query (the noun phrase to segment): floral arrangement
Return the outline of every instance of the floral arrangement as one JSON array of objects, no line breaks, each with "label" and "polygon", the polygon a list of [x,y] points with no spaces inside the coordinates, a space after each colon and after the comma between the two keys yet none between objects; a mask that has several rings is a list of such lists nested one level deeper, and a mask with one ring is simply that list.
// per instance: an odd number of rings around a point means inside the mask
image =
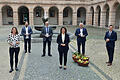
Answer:
[{"label": "floral arrangement", "polygon": [[72,57],[74,61],[74,62],[78,63],[79,66],[84,66],[84,67],[89,65],[89,57],[84,56],[81,54],[77,52],[74,52],[72,56]]}]

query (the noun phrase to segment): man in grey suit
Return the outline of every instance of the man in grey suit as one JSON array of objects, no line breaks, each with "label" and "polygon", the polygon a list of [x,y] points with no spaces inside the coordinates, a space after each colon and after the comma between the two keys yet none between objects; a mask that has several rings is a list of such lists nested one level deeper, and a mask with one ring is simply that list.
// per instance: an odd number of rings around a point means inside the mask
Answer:
[{"label": "man in grey suit", "polygon": [[49,23],[47,22],[45,22],[45,28],[44,26],[41,33],[43,37],[43,53],[42,57],[44,57],[46,52],[46,43],[48,43],[48,56],[52,56],[51,53],[51,44],[53,32],[51,27],[49,27]]}]

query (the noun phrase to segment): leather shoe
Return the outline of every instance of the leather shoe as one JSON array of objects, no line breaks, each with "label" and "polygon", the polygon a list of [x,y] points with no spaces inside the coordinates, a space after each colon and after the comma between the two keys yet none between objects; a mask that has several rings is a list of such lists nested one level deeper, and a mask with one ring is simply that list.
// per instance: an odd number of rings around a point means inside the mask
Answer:
[{"label": "leather shoe", "polygon": [[14,69],[17,71],[19,71],[19,69],[17,68]]},{"label": "leather shoe", "polygon": [[27,53],[27,51],[24,52]]},{"label": "leather shoe", "polygon": [[51,53],[50,55],[47,55],[51,57],[52,57]]},{"label": "leather shoe", "polygon": [[60,65],[59,68],[62,69],[62,65]]},{"label": "leather shoe", "polygon": [[46,56],[44,55],[40,56],[42,57]]},{"label": "leather shoe", "polygon": [[15,70],[14,69],[10,69],[9,73],[13,73],[11,72]]},{"label": "leather shoe", "polygon": [[107,67],[108,66],[111,66],[112,64],[113,63],[108,63]]},{"label": "leather shoe", "polygon": [[68,67],[64,66],[64,70],[68,69],[66,68]]}]

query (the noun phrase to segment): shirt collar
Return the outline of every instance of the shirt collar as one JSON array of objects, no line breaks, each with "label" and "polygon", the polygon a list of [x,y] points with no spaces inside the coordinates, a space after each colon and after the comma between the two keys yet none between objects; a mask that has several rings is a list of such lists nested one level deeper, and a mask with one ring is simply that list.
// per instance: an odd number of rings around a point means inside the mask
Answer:
[{"label": "shirt collar", "polygon": [[114,32],[109,30],[110,34],[111,33]]},{"label": "shirt collar", "polygon": [[46,26],[44,27],[49,28],[49,25],[48,27]]},{"label": "shirt collar", "polygon": [[25,25],[25,28],[28,28],[29,26],[26,27]]}]

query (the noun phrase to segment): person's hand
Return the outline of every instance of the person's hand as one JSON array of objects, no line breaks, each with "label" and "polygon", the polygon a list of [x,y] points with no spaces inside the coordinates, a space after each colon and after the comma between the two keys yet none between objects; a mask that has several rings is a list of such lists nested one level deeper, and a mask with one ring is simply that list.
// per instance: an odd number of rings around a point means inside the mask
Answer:
[{"label": "person's hand", "polygon": [[21,42],[17,41],[16,40],[16,44],[19,44]]},{"label": "person's hand", "polygon": [[81,36],[81,34],[77,34],[80,36]]},{"label": "person's hand", "polygon": [[27,36],[30,34],[25,34]]},{"label": "person's hand", "polygon": [[85,37],[85,35],[80,36],[83,37]]},{"label": "person's hand", "polygon": [[12,46],[13,46],[13,43],[8,43]]},{"label": "person's hand", "polygon": [[110,40],[111,39],[106,39],[106,42],[109,42]]},{"label": "person's hand", "polygon": [[45,37],[49,37],[51,35],[46,34]]},{"label": "person's hand", "polygon": [[49,37],[49,35],[45,35],[45,37]]},{"label": "person's hand", "polygon": [[61,46],[67,46],[65,44],[61,44]]}]

